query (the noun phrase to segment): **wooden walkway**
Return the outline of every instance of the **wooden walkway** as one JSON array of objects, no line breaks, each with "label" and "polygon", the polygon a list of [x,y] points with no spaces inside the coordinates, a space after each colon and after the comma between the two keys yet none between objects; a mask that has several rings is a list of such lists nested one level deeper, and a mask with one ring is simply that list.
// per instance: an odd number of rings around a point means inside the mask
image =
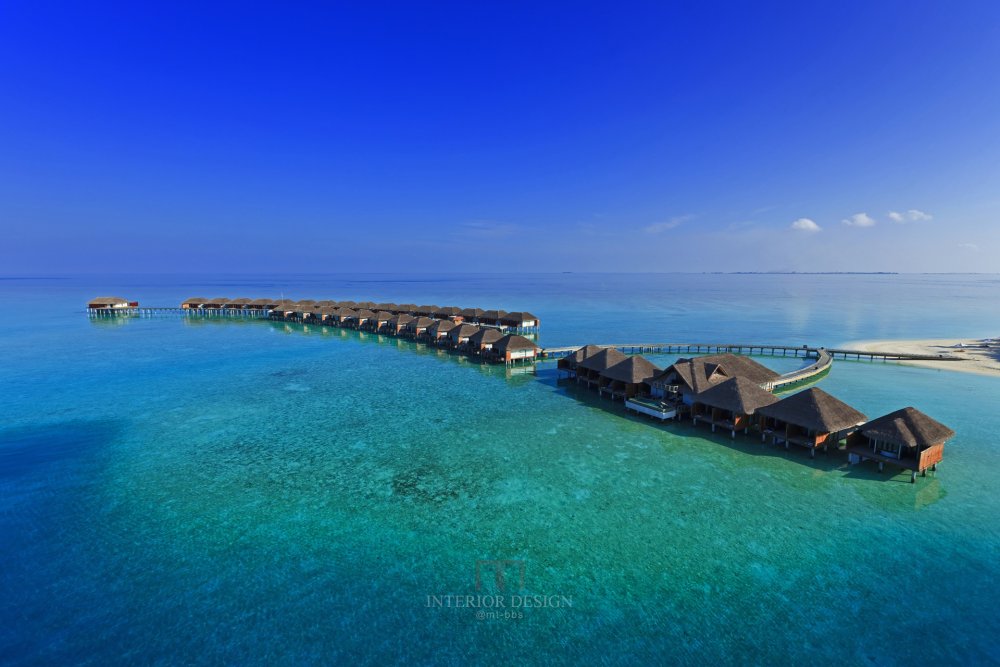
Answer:
[{"label": "wooden walkway", "polygon": [[[821,351],[833,358],[864,360],[930,360],[961,361],[961,357],[946,355],[926,355],[892,352],[876,352],[840,349],[827,349],[822,347],[758,344],[674,343],[632,343],[628,344],[601,344],[596,347],[613,348],[627,354],[655,353],[672,354],[717,354],[726,353],[765,356],[819,357]],[[579,349],[581,345],[542,348],[540,356],[544,358],[554,358],[566,356]]]}]

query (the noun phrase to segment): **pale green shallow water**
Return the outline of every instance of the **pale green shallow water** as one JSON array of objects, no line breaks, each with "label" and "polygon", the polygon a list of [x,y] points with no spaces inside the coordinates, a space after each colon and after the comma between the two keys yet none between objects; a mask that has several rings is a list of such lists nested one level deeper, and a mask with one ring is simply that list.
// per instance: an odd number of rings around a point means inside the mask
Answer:
[{"label": "pale green shallow water", "polygon": [[[891,365],[838,362],[822,386],[872,416],[912,403],[959,431],[938,474],[909,485],[907,475],[881,475],[832,455],[810,461],[806,454],[629,417],[585,391],[557,384],[553,364],[540,365],[537,374],[516,375],[392,339],[261,322],[189,324],[179,319],[134,320],[122,325],[93,324],[77,312],[80,293],[117,291],[154,301],[206,292],[248,297],[275,291],[206,281],[200,286],[123,280],[99,290],[84,281],[10,284],[4,295],[48,295],[59,308],[33,319],[7,317],[0,439],[0,526],[3,608],[0,661],[10,664],[219,664],[439,663],[770,663],[879,664],[996,662],[1000,624],[996,615],[1000,504],[996,491],[999,380]],[[865,337],[944,335],[913,311],[927,300],[900,301],[912,285],[887,282],[855,320],[891,301],[900,313],[857,333],[820,309],[802,310],[834,278],[798,276],[760,285],[738,308],[720,300],[692,315],[713,294],[655,284],[636,324],[590,324],[593,339],[731,338],[741,326],[723,313],[747,314],[748,339],[795,343],[825,332],[827,344]],[[524,560],[527,593],[569,596],[572,608],[526,610],[520,620],[478,620],[470,609],[426,609],[427,595],[474,592],[474,562],[487,557]],[[515,304],[542,316],[544,343],[584,342],[573,313],[612,279],[556,276],[513,284]],[[386,298],[474,305],[483,283],[407,284],[385,280],[368,293],[329,278],[331,291],[310,293],[311,283],[293,284],[295,298]],[[973,281],[957,289],[976,298],[943,305],[968,328],[957,335],[1000,333],[996,314],[976,315],[975,301],[999,288]],[[624,307],[608,287],[605,308]],[[763,359],[784,372],[795,360]],[[767,296],[781,289],[791,295],[784,302]]]}]

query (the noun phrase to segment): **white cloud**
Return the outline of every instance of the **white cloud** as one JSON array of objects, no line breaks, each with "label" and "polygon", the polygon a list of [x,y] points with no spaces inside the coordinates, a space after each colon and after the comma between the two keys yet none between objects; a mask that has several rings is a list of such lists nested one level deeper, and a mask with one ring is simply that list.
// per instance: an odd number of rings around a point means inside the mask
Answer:
[{"label": "white cloud", "polygon": [[692,214],[691,215],[677,216],[665,221],[650,224],[643,228],[643,231],[649,234],[659,234],[665,231],[679,227],[682,224],[693,218]]},{"label": "white cloud", "polygon": [[961,243],[957,245],[960,248],[970,250],[974,252],[980,252],[980,245],[973,243]]},{"label": "white cloud", "polygon": [[808,218],[800,218],[791,223],[791,229],[799,231],[813,233],[820,232],[822,229],[816,222]]},{"label": "white cloud", "polygon": [[849,226],[858,227],[870,227],[875,225],[877,221],[867,214],[868,213],[861,212],[842,220],[842,223]]},{"label": "white cloud", "polygon": [[929,221],[933,219],[932,215],[916,209],[910,209],[904,212],[891,211],[887,214],[889,219],[897,223],[903,223],[917,221]]}]

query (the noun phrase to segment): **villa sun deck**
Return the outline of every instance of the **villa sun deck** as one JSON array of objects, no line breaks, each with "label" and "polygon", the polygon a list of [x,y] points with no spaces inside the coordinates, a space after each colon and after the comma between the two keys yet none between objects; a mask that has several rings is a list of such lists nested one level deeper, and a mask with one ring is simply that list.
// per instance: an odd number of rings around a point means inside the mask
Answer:
[{"label": "villa sun deck", "polygon": [[626,409],[664,421],[678,418],[679,413],[677,406],[659,401],[661,400],[645,397],[635,397],[625,400]]}]

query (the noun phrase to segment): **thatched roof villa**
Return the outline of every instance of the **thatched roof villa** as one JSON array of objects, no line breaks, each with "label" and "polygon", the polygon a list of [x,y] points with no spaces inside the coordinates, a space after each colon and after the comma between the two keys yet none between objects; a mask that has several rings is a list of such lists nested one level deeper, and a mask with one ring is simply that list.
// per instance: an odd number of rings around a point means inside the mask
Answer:
[{"label": "thatched roof villa", "polygon": [[498,360],[503,360],[505,363],[510,364],[520,361],[528,361],[536,359],[540,347],[532,341],[522,336],[515,334],[506,334],[492,344],[492,356]]},{"label": "thatched roof villa", "polygon": [[599,352],[605,348],[595,345],[587,345],[578,349],[574,352],[558,360],[557,367],[560,371],[565,371],[571,377],[576,376],[577,365],[586,358]]},{"label": "thatched roof villa", "polygon": [[452,320],[444,319],[436,320],[427,330],[428,337],[433,341],[439,342],[447,339],[448,332],[460,325]]},{"label": "thatched roof villa", "polygon": [[478,323],[493,326],[500,326],[502,320],[508,313],[502,310],[488,310],[481,313],[478,318]]},{"label": "thatched roof villa", "polygon": [[650,362],[642,356],[635,355],[626,358],[598,372],[600,379],[600,392],[609,394],[612,399],[620,399],[625,400],[643,394],[649,394],[650,389],[649,384],[654,376],[658,374],[662,369]]},{"label": "thatched roof villa", "polygon": [[601,373],[616,364],[627,359],[626,355],[613,348],[603,348],[598,352],[586,358],[576,365],[576,376],[577,382],[584,382],[589,387],[594,386],[599,387],[601,383]]},{"label": "thatched roof villa", "polygon": [[138,307],[138,302],[131,302],[122,297],[110,296],[101,296],[91,299],[87,304],[87,310],[109,310],[126,309],[132,307]]},{"label": "thatched roof villa", "polygon": [[471,337],[480,331],[479,327],[469,324],[462,323],[447,332],[447,338],[449,345],[455,348],[459,348],[465,346]]},{"label": "thatched roof villa", "polygon": [[392,316],[385,326],[386,332],[396,336],[401,333],[406,325],[415,318],[413,316],[403,313]]},{"label": "thatched roof villa", "polygon": [[415,339],[423,334],[425,334],[428,328],[434,324],[437,321],[427,316],[417,316],[405,324],[403,331],[404,335]]},{"label": "thatched roof villa", "polygon": [[480,316],[487,312],[479,308],[467,308],[460,311],[464,322],[471,323],[478,323]]},{"label": "thatched roof villa", "polygon": [[450,306],[448,307],[442,307],[437,309],[432,315],[435,319],[446,319],[456,321],[462,321],[462,311],[459,307]]},{"label": "thatched roof villa", "polygon": [[915,481],[917,471],[925,476],[928,468],[935,470],[938,463],[942,462],[944,445],[956,434],[953,430],[912,407],[906,407],[863,424],[858,430],[849,437],[847,450],[852,464],[869,459],[876,461],[881,472],[885,463],[911,471],[911,482]]},{"label": "thatched roof villa", "polygon": [[505,313],[500,319],[499,323],[503,326],[518,329],[526,329],[537,328],[540,324],[539,318],[529,312],[523,311],[514,311],[516,312]]},{"label": "thatched roof villa", "polygon": [[733,438],[739,429],[748,432],[755,419],[755,415],[760,408],[777,403],[780,399],[772,393],[761,388],[760,384],[742,376],[736,376],[722,381],[709,387],[700,393],[694,395],[691,414],[696,425],[700,420],[710,424],[714,433],[717,426],[729,429]]},{"label": "thatched roof villa", "polygon": [[779,377],[778,373],[748,357],[726,353],[678,360],[653,379],[651,383],[652,395],[692,405],[694,396],[705,391],[711,387],[733,377],[743,377],[759,385],[765,386]]},{"label": "thatched roof villa", "polygon": [[770,405],[759,408],[758,412],[762,417],[762,440],[771,435],[774,443],[795,444],[809,448],[811,457],[815,455],[815,450],[822,446],[825,452],[829,445],[837,446],[841,440],[857,430],[868,419],[865,415],[820,389],[814,387],[783,398]]},{"label": "thatched roof villa", "polygon": [[195,309],[199,308],[209,300],[203,297],[192,297],[185,300],[181,303],[181,309]]},{"label": "thatched roof villa", "polygon": [[471,352],[478,354],[484,354],[492,349],[493,345],[499,341],[504,336],[498,330],[491,328],[481,328],[469,337],[465,347]]}]

